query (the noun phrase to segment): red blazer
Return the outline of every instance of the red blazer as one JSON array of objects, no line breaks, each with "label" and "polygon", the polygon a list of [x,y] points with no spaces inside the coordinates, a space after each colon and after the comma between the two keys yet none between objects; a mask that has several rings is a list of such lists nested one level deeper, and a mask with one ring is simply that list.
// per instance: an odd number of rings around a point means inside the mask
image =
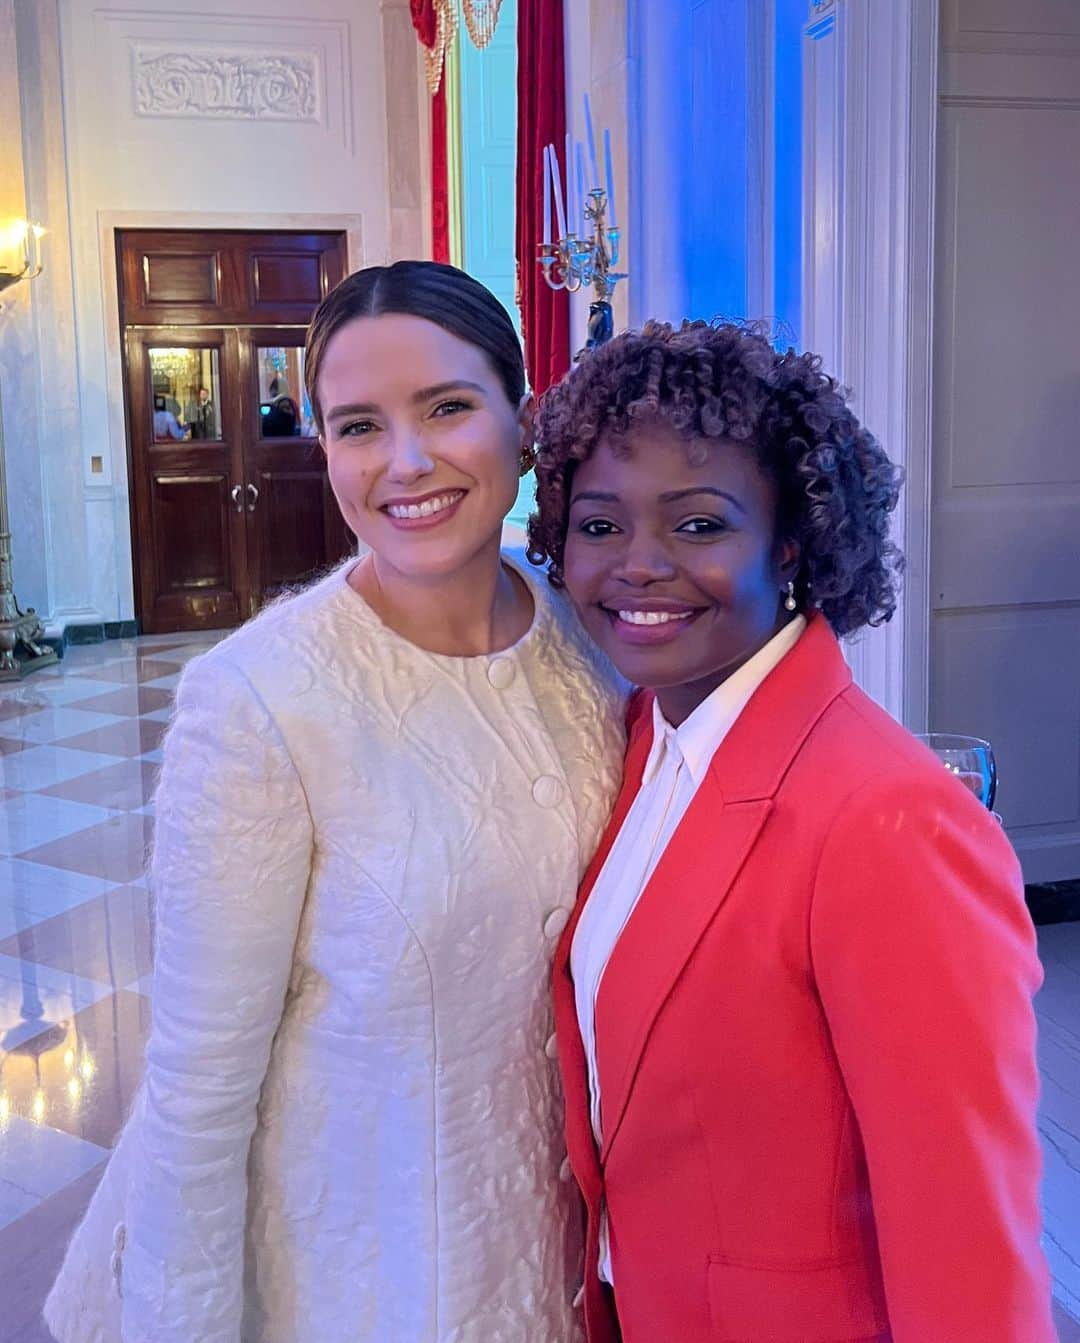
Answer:
[{"label": "red blazer", "polygon": [[[598,1154],[590,1129],[585,1059],[575,1011],[569,952],[580,912],[637,790],[651,743],[651,696],[633,706],[624,788],[555,959],[554,992],[569,1158],[588,1210],[584,1313],[591,1342],[659,1343],[1053,1343],[1049,1280],[1039,1246],[1036,1038],[1030,998],[1042,980],[1018,865],[1000,826],[926,750],[854,686],[835,637],[820,616],[760,688],[730,732],[615,947],[598,994],[596,1025],[604,1142]],[[609,1210],[618,1325],[597,1272],[601,1198]]]}]

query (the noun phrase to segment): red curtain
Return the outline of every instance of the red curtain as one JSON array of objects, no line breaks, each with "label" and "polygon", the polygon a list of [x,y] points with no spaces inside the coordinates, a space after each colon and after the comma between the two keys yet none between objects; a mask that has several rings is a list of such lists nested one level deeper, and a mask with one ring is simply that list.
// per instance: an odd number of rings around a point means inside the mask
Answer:
[{"label": "red curtain", "polygon": [[566,130],[563,0],[518,0],[518,100],[516,232],[517,272],[528,375],[533,390],[538,396],[567,372],[570,362],[568,294],[549,289],[537,260],[537,245],[542,241],[544,170],[543,149],[548,143],[563,147]]},{"label": "red curtain", "polygon": [[[449,194],[445,78],[432,98],[431,119],[432,145],[431,172],[431,192],[432,252],[434,260],[445,263],[450,260],[449,237]],[[429,49],[434,47],[438,39],[438,19],[434,0],[410,0],[410,10],[413,26],[422,44]]]}]

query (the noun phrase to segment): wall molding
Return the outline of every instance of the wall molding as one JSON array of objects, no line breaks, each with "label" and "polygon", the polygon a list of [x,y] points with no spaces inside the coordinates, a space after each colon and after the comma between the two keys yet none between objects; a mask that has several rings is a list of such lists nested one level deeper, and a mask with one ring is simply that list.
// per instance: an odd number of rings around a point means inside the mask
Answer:
[{"label": "wall molding", "polygon": [[804,197],[805,245],[804,345],[822,354],[828,367],[852,390],[853,407],[904,470],[907,479],[893,533],[907,560],[903,596],[894,620],[845,646],[858,684],[913,731],[925,727],[929,693],[929,520],[933,282],[933,240],[938,52],[938,0],[896,0],[888,6],[867,6],[860,0],[837,0],[826,19],[809,22],[805,31]]},{"label": "wall molding", "polygon": [[130,42],[133,108],[136,116],[319,122],[322,118],[321,96],[322,72],[315,51],[233,49],[187,44],[181,49]]}]

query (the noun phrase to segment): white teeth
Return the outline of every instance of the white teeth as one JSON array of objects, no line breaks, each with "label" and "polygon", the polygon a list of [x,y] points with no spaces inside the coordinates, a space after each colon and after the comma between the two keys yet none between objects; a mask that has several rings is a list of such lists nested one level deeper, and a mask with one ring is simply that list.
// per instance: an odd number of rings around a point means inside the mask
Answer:
[{"label": "white teeth", "polygon": [[654,625],[687,619],[694,613],[690,611],[681,612],[641,611],[621,610],[617,613],[619,619],[627,623],[638,625]]},{"label": "white teeth", "polygon": [[463,491],[457,491],[446,495],[427,500],[420,504],[396,505],[387,505],[387,511],[391,517],[402,519],[414,519],[430,516],[444,510],[457,502],[463,495]]}]

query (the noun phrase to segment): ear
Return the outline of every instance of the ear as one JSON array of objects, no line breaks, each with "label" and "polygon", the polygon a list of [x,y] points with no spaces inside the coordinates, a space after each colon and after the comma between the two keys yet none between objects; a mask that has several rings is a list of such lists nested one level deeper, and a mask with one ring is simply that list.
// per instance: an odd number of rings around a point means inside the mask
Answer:
[{"label": "ear", "polygon": [[532,449],[535,439],[537,404],[534,394],[530,391],[526,391],[519,403],[517,410],[517,421],[522,433],[522,447]]},{"label": "ear", "polygon": [[801,547],[798,541],[792,538],[787,538],[780,541],[776,554],[777,572],[784,582],[794,579],[798,571],[801,560]]}]

